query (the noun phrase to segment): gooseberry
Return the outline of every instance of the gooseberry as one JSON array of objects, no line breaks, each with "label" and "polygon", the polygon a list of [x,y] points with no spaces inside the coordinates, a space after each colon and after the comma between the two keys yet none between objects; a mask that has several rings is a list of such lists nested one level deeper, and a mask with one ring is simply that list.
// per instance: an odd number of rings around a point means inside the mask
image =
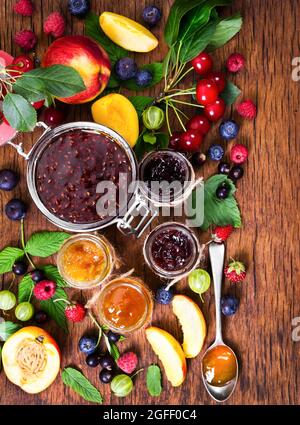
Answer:
[{"label": "gooseberry", "polygon": [[189,274],[188,279],[188,283],[192,291],[200,295],[201,300],[203,301],[202,296],[202,294],[208,290],[210,286],[211,282],[211,279],[209,274],[205,270],[201,269],[195,269]]},{"label": "gooseberry", "polygon": [[156,106],[149,106],[151,107],[146,108],[142,115],[143,123],[146,128],[150,130],[157,130],[161,128],[164,123],[165,117],[164,111],[160,108]]},{"label": "gooseberry", "polygon": [[111,391],[118,397],[124,397],[130,394],[133,388],[133,383],[132,379],[128,376],[124,374],[119,374],[114,377],[111,383]]},{"label": "gooseberry", "polygon": [[29,320],[33,317],[34,313],[34,309],[33,305],[29,302],[22,302],[16,307],[15,311],[15,315],[17,319],[24,322]]},{"label": "gooseberry", "polygon": [[0,291],[0,309],[7,311],[7,310],[11,310],[16,304],[16,297],[11,291],[7,290],[2,290],[4,291]]}]

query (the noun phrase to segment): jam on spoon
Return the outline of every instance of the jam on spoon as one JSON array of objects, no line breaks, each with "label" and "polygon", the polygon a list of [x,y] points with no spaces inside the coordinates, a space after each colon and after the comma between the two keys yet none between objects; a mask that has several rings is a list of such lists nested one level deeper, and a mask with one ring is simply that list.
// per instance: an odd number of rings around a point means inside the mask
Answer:
[{"label": "jam on spoon", "polygon": [[206,353],[203,359],[202,364],[203,370],[203,374],[207,382],[211,385],[219,387],[229,384],[236,377],[237,371],[237,367],[236,358],[234,354],[231,349],[227,346],[223,345],[217,345]]}]

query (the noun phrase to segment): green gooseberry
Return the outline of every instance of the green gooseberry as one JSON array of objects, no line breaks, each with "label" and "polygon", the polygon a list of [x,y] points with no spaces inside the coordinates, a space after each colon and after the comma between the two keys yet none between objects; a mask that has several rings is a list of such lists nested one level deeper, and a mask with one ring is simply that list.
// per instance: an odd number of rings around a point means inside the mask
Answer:
[{"label": "green gooseberry", "polygon": [[143,113],[142,115],[143,123],[146,128],[150,130],[157,130],[161,128],[164,123],[165,119],[165,115],[164,111],[160,108],[156,106],[151,106],[147,108],[146,108]]},{"label": "green gooseberry", "polygon": [[11,291],[7,290],[2,290],[4,291],[0,291],[0,309],[5,310],[11,310],[16,304],[16,297]]},{"label": "green gooseberry", "polygon": [[202,296],[202,294],[208,290],[210,286],[211,282],[211,280],[210,276],[207,271],[206,271],[202,269],[195,269],[189,274],[188,279],[188,283],[192,291],[200,295],[201,300],[203,301]]},{"label": "green gooseberry", "polygon": [[15,311],[15,315],[17,319],[24,322],[29,320],[33,317],[34,313],[34,309],[33,305],[29,302],[22,302],[16,307]]},{"label": "green gooseberry", "polygon": [[132,379],[128,376],[124,374],[119,374],[114,377],[111,383],[111,391],[118,397],[124,397],[130,394],[133,388],[133,383]]}]

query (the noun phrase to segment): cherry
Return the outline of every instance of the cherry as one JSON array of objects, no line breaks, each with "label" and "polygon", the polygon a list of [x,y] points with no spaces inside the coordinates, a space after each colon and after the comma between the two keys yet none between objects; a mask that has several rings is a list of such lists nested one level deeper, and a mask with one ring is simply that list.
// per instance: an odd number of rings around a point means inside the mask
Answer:
[{"label": "cherry", "polygon": [[216,84],[220,93],[224,90],[226,85],[226,81],[225,74],[221,72],[219,72],[215,71],[217,72],[212,72],[206,75],[205,78],[213,80]]},{"label": "cherry", "polygon": [[219,92],[218,88],[216,84],[213,80],[205,79],[198,81],[196,88],[196,98],[198,103],[205,106],[206,105],[213,103],[217,99]]},{"label": "cherry", "polygon": [[63,123],[64,119],[65,119],[65,115],[63,111],[54,108],[54,107],[50,107],[46,109],[44,113],[44,120],[47,125],[52,126],[57,126]]},{"label": "cherry", "polygon": [[205,52],[202,52],[192,60],[191,63],[196,73],[200,75],[204,75],[212,70],[213,64],[212,58],[209,54]]},{"label": "cherry", "polygon": [[41,108],[44,104],[45,101],[43,100],[42,100],[35,102],[31,102],[31,105],[37,110]]},{"label": "cherry", "polygon": [[181,137],[182,133],[180,132],[174,132],[172,136],[170,137],[169,142],[169,146],[167,146],[171,149],[177,150],[179,141]]},{"label": "cherry", "polygon": [[224,114],[226,105],[225,104],[224,100],[220,98],[217,98],[214,103],[209,104],[204,107],[204,112],[206,116],[210,121],[214,122],[219,120]]},{"label": "cherry", "polygon": [[9,68],[23,73],[31,70],[34,69],[34,63],[32,59],[28,56],[24,55],[23,55],[16,57],[13,61],[11,66]]},{"label": "cherry", "polygon": [[196,115],[189,120],[186,125],[186,128],[189,130],[195,130],[199,131],[202,135],[206,135],[210,129],[211,125],[209,121],[206,116],[199,114],[200,115]]},{"label": "cherry", "polygon": [[188,130],[181,134],[181,136],[178,145],[178,150],[180,150],[186,152],[194,152],[198,150],[199,150],[201,144],[203,139],[203,135],[198,131],[192,130]]}]

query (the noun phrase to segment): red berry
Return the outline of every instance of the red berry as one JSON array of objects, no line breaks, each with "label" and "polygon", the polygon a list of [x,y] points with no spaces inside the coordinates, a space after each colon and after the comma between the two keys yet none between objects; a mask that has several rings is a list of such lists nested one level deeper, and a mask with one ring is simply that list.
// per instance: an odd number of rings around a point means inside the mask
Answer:
[{"label": "red berry", "polygon": [[204,115],[200,114],[198,115],[196,115],[189,120],[186,125],[186,128],[189,130],[196,130],[200,132],[201,134],[206,135],[210,129],[211,126],[209,121]]},{"label": "red berry", "polygon": [[196,94],[197,102],[202,105],[207,105],[213,103],[217,99],[219,91],[217,86],[215,82],[211,80],[207,79],[203,79],[198,82],[196,88]]},{"label": "red berry", "polygon": [[37,110],[41,108],[44,104],[45,101],[43,100],[42,100],[35,102],[31,102],[31,105]]},{"label": "red berry", "polygon": [[10,65],[10,69],[13,69],[23,73],[31,70],[34,69],[34,63],[32,59],[28,56],[24,55],[23,55],[16,57],[13,61],[11,67]]},{"label": "red berry", "polygon": [[220,243],[226,241],[233,231],[234,229],[232,225],[228,225],[224,226],[216,226],[212,234],[212,240],[217,243]]},{"label": "red berry", "polygon": [[224,114],[226,105],[225,104],[224,100],[220,98],[217,98],[214,102],[204,107],[204,112],[206,116],[210,121],[214,122],[219,120]]},{"label": "red berry", "polygon": [[217,72],[212,72],[205,76],[205,78],[213,80],[217,86],[220,94],[223,90],[224,90],[226,85],[226,81],[225,74],[221,72],[219,72],[215,71]]},{"label": "red berry", "polygon": [[253,102],[253,101],[249,99],[244,101],[237,106],[237,112],[243,117],[249,119],[253,119],[255,118],[257,114],[257,110],[256,106]]},{"label": "red berry", "polygon": [[45,123],[49,126],[57,126],[62,124],[65,118],[65,115],[63,111],[54,108],[54,107],[50,107],[46,109],[44,113],[44,119]]},{"label": "red berry", "polygon": [[237,164],[241,164],[243,163],[247,160],[248,154],[248,150],[246,146],[241,144],[237,144],[233,146],[230,152],[230,157],[231,161]]},{"label": "red berry", "polygon": [[200,75],[204,75],[212,70],[213,65],[213,61],[211,57],[208,53],[204,52],[201,52],[200,54],[191,61],[191,63],[196,73]]},{"label": "red berry", "polygon": [[43,29],[46,34],[50,34],[54,37],[56,38],[60,37],[64,34],[65,28],[65,23],[64,18],[61,14],[60,12],[52,12],[47,18],[44,23]]},{"label": "red berry", "polygon": [[37,42],[37,37],[33,31],[31,30],[24,30],[17,32],[14,37],[14,40],[17,45],[25,50],[32,50],[35,46]]},{"label": "red berry", "polygon": [[86,310],[84,306],[82,304],[76,303],[75,304],[69,305],[65,308],[65,315],[68,320],[74,322],[74,323],[79,322],[80,322],[84,319],[86,314]]},{"label": "red berry", "polygon": [[178,150],[186,152],[194,152],[198,150],[199,150],[201,144],[203,139],[203,135],[199,132],[194,130],[188,130],[181,134],[181,136],[178,145]]},{"label": "red berry", "polygon": [[14,12],[19,14],[23,16],[31,16],[33,13],[34,8],[32,3],[31,0],[19,0],[13,7]]},{"label": "red berry", "polygon": [[168,146],[170,149],[177,150],[179,141],[182,133],[180,132],[174,132],[170,138],[169,140],[169,144]]},{"label": "red berry", "polygon": [[245,64],[245,60],[244,56],[238,53],[234,53],[232,54],[231,54],[227,60],[227,61],[226,65],[229,72],[235,73],[239,71],[244,68]]},{"label": "red berry", "polygon": [[46,280],[42,280],[35,285],[33,291],[34,296],[39,300],[43,301],[52,298],[55,293],[56,289],[56,285],[55,282]]},{"label": "red berry", "polygon": [[121,357],[117,360],[117,364],[120,369],[127,374],[131,374],[136,368],[138,363],[138,359],[136,354],[133,352],[128,352],[126,353],[121,355]]},{"label": "red berry", "polygon": [[230,282],[235,283],[241,282],[245,279],[246,275],[246,272],[244,264],[240,262],[233,260],[232,262],[228,264],[228,266],[224,269],[224,273],[226,277]]}]

